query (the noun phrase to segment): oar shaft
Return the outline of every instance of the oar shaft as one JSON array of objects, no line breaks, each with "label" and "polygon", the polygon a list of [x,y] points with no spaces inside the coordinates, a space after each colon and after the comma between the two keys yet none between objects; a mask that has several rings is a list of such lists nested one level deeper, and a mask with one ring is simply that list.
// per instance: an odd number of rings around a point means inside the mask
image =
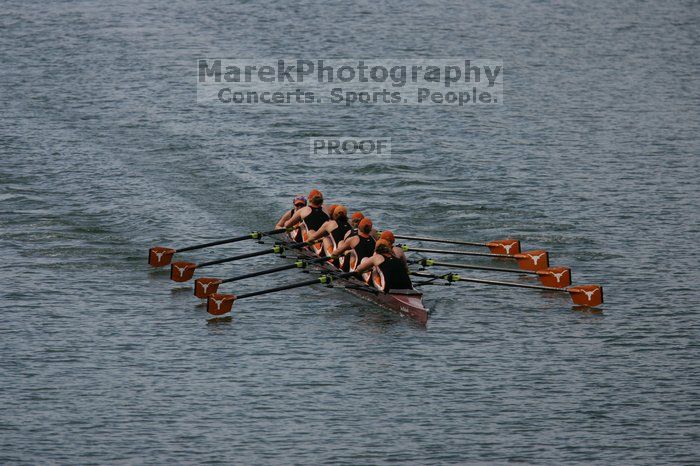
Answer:
[{"label": "oar shaft", "polygon": [[218,264],[260,256],[273,253],[276,251],[273,249],[266,250],[248,253],[243,254],[226,258],[219,259],[197,264],[197,268],[205,267]]},{"label": "oar shaft", "polygon": [[237,295],[235,299],[240,299],[252,297],[270,293],[272,293],[311,285],[320,283],[319,278],[313,279],[286,285],[270,288],[248,293]]},{"label": "oar shaft", "polygon": [[461,245],[478,246],[487,246],[487,243],[473,242],[464,241],[445,239],[434,238],[426,237],[410,236],[404,235],[398,235],[394,234],[395,238],[400,239],[419,241],[426,242],[433,242],[440,243]]},{"label": "oar shaft", "polygon": [[514,258],[513,255],[506,254],[502,254],[484,253],[468,251],[462,251],[444,250],[438,249],[420,248],[408,247],[404,249],[407,251],[428,253],[441,254],[463,255],[474,256],[490,257],[503,258]]},{"label": "oar shaft", "polygon": [[249,278],[270,274],[278,272],[292,269],[297,268],[297,264],[289,264],[282,266],[278,267],[249,273],[221,280],[221,284],[226,283],[242,280]]},{"label": "oar shaft", "polygon": [[[474,282],[472,283],[488,284],[513,287],[534,289],[561,292],[568,292],[567,288],[559,288],[535,285],[524,284],[509,282],[463,277],[459,277],[455,281]],[[418,276],[430,278],[438,278],[447,279],[446,276],[420,272],[414,272],[411,274]]]},{"label": "oar shaft", "polygon": [[538,275],[537,272],[519,269],[507,268],[484,266],[480,266],[468,264],[449,263],[437,261],[432,261],[426,264],[421,260],[421,264],[429,266],[438,266],[454,268],[495,271],[522,274]]},{"label": "oar shaft", "polygon": [[[221,259],[205,262],[197,265],[198,268],[245,259],[273,253],[279,253],[285,249],[280,246],[277,246],[271,249],[248,253]],[[296,243],[288,243],[286,246],[287,249],[300,249],[315,242],[298,242]]]},{"label": "oar shaft", "polygon": [[252,297],[297,288],[323,283],[327,283],[329,284],[335,279],[345,278],[354,274],[354,272],[345,272],[345,273],[334,275],[323,275],[317,278],[295,283],[280,286],[257,291],[239,295],[236,296],[236,299],[240,299]]},{"label": "oar shaft", "polygon": [[254,277],[271,274],[287,270],[298,268],[303,268],[305,265],[299,265],[298,262],[302,262],[306,264],[323,262],[329,259],[325,258],[317,258],[319,259],[308,260],[304,260],[296,261],[292,264],[285,265],[277,267],[253,272],[221,280],[221,283],[227,283],[241,280]]},{"label": "oar shaft", "polygon": [[210,242],[186,247],[177,249],[176,250],[177,253],[188,251],[210,247],[225,244],[237,242],[246,240],[251,239],[256,239],[263,236],[281,233],[286,231],[285,227],[280,229],[273,230],[266,232],[256,232],[250,233],[246,235],[225,239]]}]

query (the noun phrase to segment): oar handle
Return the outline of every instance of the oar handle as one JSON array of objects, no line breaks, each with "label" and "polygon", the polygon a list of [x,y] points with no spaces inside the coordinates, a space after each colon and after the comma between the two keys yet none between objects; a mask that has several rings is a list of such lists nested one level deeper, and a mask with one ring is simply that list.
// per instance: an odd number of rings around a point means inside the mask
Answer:
[{"label": "oar handle", "polygon": [[220,245],[242,241],[250,239],[259,239],[263,236],[267,236],[286,232],[287,228],[282,228],[265,232],[252,232],[246,235],[225,239],[210,242],[186,247],[177,249],[174,251],[179,253],[199,249]]},{"label": "oar handle", "polygon": [[394,237],[398,239],[412,240],[416,241],[431,242],[460,245],[477,246],[481,246],[488,247],[487,243],[476,242],[472,242],[456,240],[434,238],[413,236],[401,235],[396,235],[395,233]]}]

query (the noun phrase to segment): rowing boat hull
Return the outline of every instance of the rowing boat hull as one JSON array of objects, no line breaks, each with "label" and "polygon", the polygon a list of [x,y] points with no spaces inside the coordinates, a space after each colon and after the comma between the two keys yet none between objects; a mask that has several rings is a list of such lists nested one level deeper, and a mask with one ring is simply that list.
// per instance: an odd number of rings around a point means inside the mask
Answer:
[{"label": "rowing boat hull", "polygon": [[[397,290],[386,293],[369,286],[360,280],[353,278],[345,278],[334,281],[337,284],[342,284],[345,291],[364,300],[371,302],[378,306],[414,320],[422,325],[426,325],[428,320],[429,310],[424,307],[422,300],[422,293],[415,290]],[[313,266],[320,271],[325,271],[340,272],[338,268],[329,263]],[[308,250],[303,250],[299,253],[306,258],[314,258],[318,256]],[[282,240],[287,243],[292,242],[288,237]]]}]

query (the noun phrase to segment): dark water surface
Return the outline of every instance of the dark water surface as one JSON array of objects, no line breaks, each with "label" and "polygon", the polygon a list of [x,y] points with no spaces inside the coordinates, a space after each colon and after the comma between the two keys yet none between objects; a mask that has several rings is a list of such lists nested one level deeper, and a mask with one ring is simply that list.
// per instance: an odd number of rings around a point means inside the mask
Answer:
[{"label": "dark water surface", "polygon": [[[63,1],[38,4],[5,0],[0,12],[0,237],[3,323],[0,327],[0,463],[212,463],[506,463],[690,464],[700,462],[698,308],[700,97],[699,8],[697,2],[414,2],[127,2]],[[572,266],[576,283],[603,283],[607,294],[602,314],[573,310],[566,296],[465,284],[426,289],[426,303],[435,311],[426,330],[335,290],[305,289],[239,303],[232,321],[212,325],[187,288],[172,285],[165,272],[150,271],[144,260],[148,246],[180,245],[267,228],[290,202],[290,195],[312,188],[371,215],[377,225],[408,233],[481,240],[517,235],[526,246],[550,249],[554,263]],[[236,108],[195,105],[195,59],[203,57],[281,57],[468,58],[503,59],[506,104],[479,108],[294,106]],[[394,154],[388,159],[312,163],[307,153],[309,136],[391,136]],[[280,261],[266,257],[218,267],[217,275],[230,275]],[[198,259],[257,249],[253,243],[187,256]],[[264,286],[263,280],[234,288],[241,291]],[[267,284],[293,279],[292,272]]]}]

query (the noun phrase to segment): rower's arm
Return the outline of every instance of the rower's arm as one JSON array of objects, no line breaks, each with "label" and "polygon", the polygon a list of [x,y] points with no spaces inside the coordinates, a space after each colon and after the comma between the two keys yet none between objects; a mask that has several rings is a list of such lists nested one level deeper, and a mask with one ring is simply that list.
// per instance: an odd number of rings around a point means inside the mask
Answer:
[{"label": "rower's arm", "polygon": [[285,226],[285,222],[291,217],[291,213],[290,211],[286,211],[280,219],[275,226],[275,230],[281,228]]},{"label": "rower's arm", "polygon": [[312,234],[307,237],[307,242],[311,242],[327,236],[329,235],[329,233],[325,228],[326,225],[324,224],[319,229]]},{"label": "rower's arm", "polygon": [[370,270],[376,266],[380,266],[384,259],[382,256],[376,254],[371,257],[364,260],[355,270],[356,273],[361,274],[365,272]]},{"label": "rower's arm", "polygon": [[302,218],[301,216],[301,212],[305,209],[300,209],[295,212],[293,216],[284,223],[284,227],[294,226],[300,222]]},{"label": "rower's arm", "polygon": [[343,253],[356,246],[356,243],[352,245],[354,237],[352,238],[341,242],[341,244],[333,251],[333,255],[338,256],[342,255]]}]

